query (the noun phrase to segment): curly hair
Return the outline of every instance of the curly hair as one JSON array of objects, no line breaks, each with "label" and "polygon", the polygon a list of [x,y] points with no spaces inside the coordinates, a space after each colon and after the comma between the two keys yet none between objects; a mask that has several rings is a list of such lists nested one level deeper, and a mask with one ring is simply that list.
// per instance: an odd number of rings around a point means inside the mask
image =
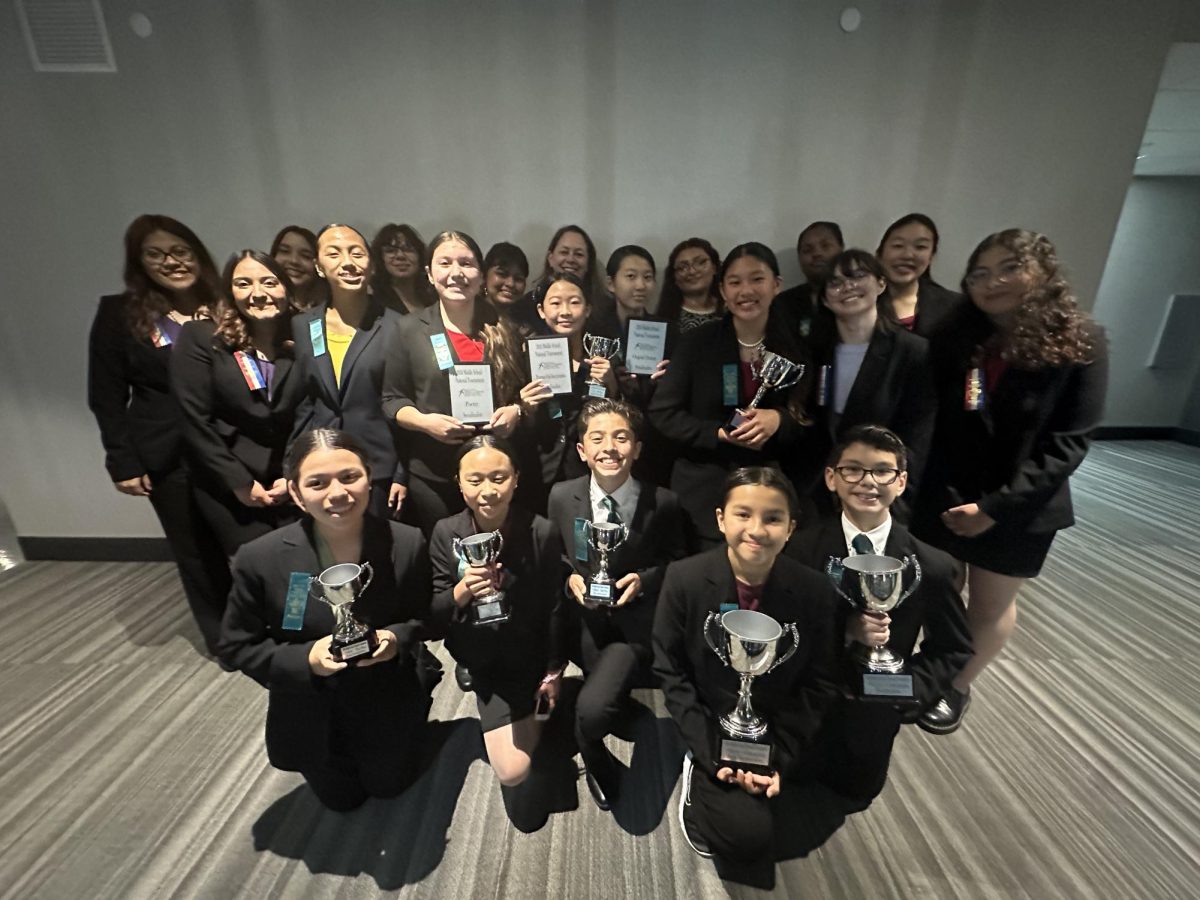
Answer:
[{"label": "curly hair", "polygon": [[971,254],[962,283],[964,292],[970,295],[967,278],[984,252],[995,247],[1003,247],[1012,253],[1024,267],[1036,266],[1045,277],[1027,295],[1013,315],[1013,326],[1006,336],[1002,357],[1019,368],[1036,369],[1092,362],[1095,349],[1089,327],[1090,317],[1079,308],[1077,300],[1064,274],[1054,244],[1044,235],[1030,230],[1014,228],[995,233],[984,239]]},{"label": "curly hair", "polygon": [[417,251],[417,271],[412,278],[412,288],[416,300],[421,306],[428,307],[437,301],[437,295],[422,269],[426,264],[426,246],[416,229],[407,224],[388,223],[381,227],[372,240],[369,249],[371,261],[370,280],[372,294],[382,302],[402,313],[407,313],[408,309],[397,293],[383,259],[385,248],[390,245],[406,242]]},{"label": "curly hair", "polygon": [[[246,320],[239,311],[232,295],[232,282],[235,269],[243,259],[255,260],[273,273],[284,287],[286,292],[286,305],[282,315],[289,319],[295,308],[295,293],[294,288],[284,269],[273,257],[253,249],[244,249],[231,255],[224,268],[221,277],[222,295],[213,312],[213,318],[216,325],[214,338],[220,340],[232,351],[254,351],[260,349],[255,346],[246,324]],[[277,341],[282,344],[289,332],[286,327],[278,331]]]},{"label": "curly hair", "polygon": [[129,327],[135,337],[149,340],[153,334],[158,319],[172,310],[173,304],[167,295],[147,274],[142,261],[142,245],[152,232],[164,231],[179,239],[193,251],[199,270],[193,290],[200,301],[197,316],[207,315],[217,303],[220,294],[217,272],[211,255],[194,232],[176,219],[160,214],[143,214],[134,219],[126,230],[124,237],[124,280],[129,301],[126,310]]}]

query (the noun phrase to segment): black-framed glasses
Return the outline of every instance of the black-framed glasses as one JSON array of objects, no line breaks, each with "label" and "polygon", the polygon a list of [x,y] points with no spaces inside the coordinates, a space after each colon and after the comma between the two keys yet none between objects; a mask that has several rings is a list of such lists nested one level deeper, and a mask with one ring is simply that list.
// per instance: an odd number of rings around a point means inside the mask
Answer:
[{"label": "black-framed glasses", "polygon": [[406,243],[392,243],[384,246],[382,249],[383,254],[387,255],[406,254],[415,254],[417,251],[413,245]]},{"label": "black-framed glasses", "polygon": [[837,293],[849,288],[852,284],[871,277],[871,272],[864,270],[855,270],[846,275],[836,275],[826,280],[825,285],[826,291],[830,293]]},{"label": "black-framed glasses", "polygon": [[877,485],[885,486],[894,483],[899,476],[900,470],[888,467],[881,467],[869,469],[855,465],[835,466],[835,471],[846,483],[855,484],[861,482],[868,473]]},{"label": "black-framed glasses", "polygon": [[142,259],[154,265],[162,265],[170,257],[183,264],[192,262],[195,258],[195,253],[191,248],[184,245],[177,245],[166,250],[155,247],[145,248],[142,252]]}]

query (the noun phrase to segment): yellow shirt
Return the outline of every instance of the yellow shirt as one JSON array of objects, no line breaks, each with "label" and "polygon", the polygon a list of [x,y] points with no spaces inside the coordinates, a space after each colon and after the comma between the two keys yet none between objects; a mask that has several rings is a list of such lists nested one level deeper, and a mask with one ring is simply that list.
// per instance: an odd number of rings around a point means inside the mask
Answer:
[{"label": "yellow shirt", "polygon": [[336,380],[340,388],[342,364],[354,335],[341,335],[327,332],[327,342]]}]

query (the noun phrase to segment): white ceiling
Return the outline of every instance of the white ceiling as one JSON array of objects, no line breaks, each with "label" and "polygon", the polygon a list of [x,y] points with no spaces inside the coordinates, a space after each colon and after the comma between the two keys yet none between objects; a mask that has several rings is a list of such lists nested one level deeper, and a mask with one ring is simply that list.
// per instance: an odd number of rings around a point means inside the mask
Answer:
[{"label": "white ceiling", "polygon": [[1170,48],[1134,170],[1136,176],[1162,175],[1167,176],[1200,175],[1200,43],[1176,43]]}]

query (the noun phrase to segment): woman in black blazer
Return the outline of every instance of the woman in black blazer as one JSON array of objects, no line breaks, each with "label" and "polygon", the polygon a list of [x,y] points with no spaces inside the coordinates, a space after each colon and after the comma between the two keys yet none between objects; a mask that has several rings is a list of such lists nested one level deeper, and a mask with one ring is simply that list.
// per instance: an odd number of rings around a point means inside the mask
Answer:
[{"label": "woman in black blazer", "polygon": [[[242,546],[233,561],[234,583],[222,628],[223,659],[269,689],[265,744],[270,762],[277,768],[301,773],[323,805],[336,810],[352,810],[370,797],[394,797],[415,778],[431,698],[417,677],[415,658],[430,605],[429,564],[424,540],[415,528],[367,515],[370,472],[367,452],[345,433],[320,428],[303,434],[291,448],[287,467],[288,491],[307,517]],[[331,566],[348,563],[370,564],[371,581],[352,606],[353,617],[377,630],[378,648],[348,665],[330,651],[335,622],[332,610],[310,590],[310,580]]]},{"label": "woman in black blazer", "polygon": [[382,397],[383,413],[401,428],[408,451],[409,484],[405,502],[409,518],[428,535],[437,521],[462,508],[462,498],[455,482],[455,451],[476,433],[477,429],[451,416],[450,372],[457,364],[482,362],[491,365],[495,412],[484,428],[500,437],[510,436],[523,415],[517,396],[526,379],[508,330],[497,327],[496,311],[480,297],[483,285],[482,255],[474,239],[462,232],[443,231],[430,244],[426,272],[440,300],[418,313],[403,316],[386,352]]},{"label": "woman in black blazer", "polygon": [[928,339],[947,314],[964,300],[962,295],[944,288],[933,280],[930,268],[938,247],[939,234],[935,224],[928,216],[920,213],[910,213],[893,222],[885,231],[876,253],[884,269],[888,283],[888,291],[878,300],[881,317]]},{"label": "woman in black blazer", "polygon": [[712,513],[720,504],[724,479],[732,469],[790,459],[802,449],[808,422],[801,400],[811,374],[790,390],[768,390],[759,408],[732,433],[725,425],[736,408],[745,408],[758,390],[757,366],[767,350],[810,368],[808,352],[771,312],[771,303],[780,286],[779,267],[773,252],[761,243],[747,243],[733,249],[723,263],[720,276],[721,291],[728,311],[722,319],[682,334],[648,407],[652,424],[675,445],[676,458],[670,484],[688,515],[695,542],[703,549],[722,544]]},{"label": "woman in black blazer", "polygon": [[301,393],[301,379],[291,377],[293,365],[290,340],[291,285],[281,266],[270,257],[255,250],[244,250],[231,256],[221,278],[226,295],[218,305],[214,321],[191,322],[182,329],[171,363],[171,385],[183,411],[185,448],[199,507],[230,556],[241,545],[273,529],[289,515],[290,501],[282,469],[283,457]]},{"label": "woman in black blazer", "polygon": [[[519,474],[514,453],[509,443],[486,434],[468,440],[457,454],[456,475],[467,509],[436,524],[429,547],[433,573],[433,616],[439,628],[447,630],[446,648],[471,674],[489,761],[503,787],[513,787],[526,779],[541,731],[541,716],[534,714],[540,702],[547,717],[557,700],[566,657],[563,588],[567,575],[560,538],[550,521],[511,504]],[[504,543],[496,566],[470,566],[455,554],[453,539],[499,530]],[[506,594],[508,621],[490,623],[474,621],[472,601],[492,594],[497,588]]]},{"label": "woman in black blazer", "polygon": [[947,318],[930,343],[939,410],[932,452],[912,529],[916,535],[968,564],[969,618],[976,654],[954,681],[954,690],[930,715],[931,730],[953,731],[967,708],[969,685],[1002,649],[1016,624],[1015,597],[1026,579],[1038,576],[1057,530],[1074,524],[1069,477],[1083,460],[1103,414],[1107,382],[1107,350],[1104,332],[1081,310],[1061,270],[1054,246],[1045,236],[1018,228],[990,235],[972,252],[963,284],[971,300]]},{"label": "woman in black blazer", "polygon": [[90,334],[88,364],[88,404],[99,425],[108,473],[120,493],[149,499],[175,557],[187,601],[209,652],[215,652],[230,576],[219,543],[196,507],[182,456],[182,420],[170,390],[169,365],[173,346],[185,321],[208,315],[218,297],[218,276],[208,251],[188,226],[163,215],[142,215],[133,221],[124,235],[126,293],[102,297]]},{"label": "woman in black blazer", "polygon": [[[780,554],[796,525],[796,495],[789,481],[773,467],[750,467],[736,470],[724,484],[724,498],[715,514],[725,545],[668,566],[657,604],[653,630],[654,664],[668,709],[687,745],[680,791],[679,821],[685,838],[694,851],[743,863],[755,861],[771,850],[773,822],[770,801],[785,787],[785,781],[811,777],[815,758],[812,744],[829,691],[837,679],[835,622],[836,594],[828,578]],[[759,610],[783,625],[795,624],[798,642],[795,653],[772,672],[754,679],[751,704],[755,713],[768,721],[773,749],[769,775],[733,767],[721,761],[719,717],[736,708],[740,678],[708,646],[704,630],[709,615],[739,609]],[[777,648],[784,653],[792,639],[785,634]]]},{"label": "woman in black blazer", "polygon": [[872,254],[859,248],[843,251],[832,262],[819,299],[823,308],[812,328],[811,342],[817,374],[812,409],[814,424],[804,472],[796,477],[799,489],[819,499],[818,505],[828,512],[832,506],[822,477],[835,441],[859,424],[883,425],[900,436],[908,449],[908,496],[915,496],[928,454],[937,409],[926,341],[878,315],[877,301],[887,287],[883,268]]},{"label": "woman in black blazer", "polygon": [[329,285],[330,300],[291,319],[295,361],[303,387],[303,397],[296,410],[292,439],[313,428],[335,428],[349,432],[365,446],[370,456],[373,475],[370,509],[376,517],[399,516],[408,478],[400,457],[397,427],[383,414],[381,402],[386,352],[401,318],[368,293],[366,274],[370,261],[365,238],[357,230],[345,225],[329,225],[318,234],[317,272]]}]

